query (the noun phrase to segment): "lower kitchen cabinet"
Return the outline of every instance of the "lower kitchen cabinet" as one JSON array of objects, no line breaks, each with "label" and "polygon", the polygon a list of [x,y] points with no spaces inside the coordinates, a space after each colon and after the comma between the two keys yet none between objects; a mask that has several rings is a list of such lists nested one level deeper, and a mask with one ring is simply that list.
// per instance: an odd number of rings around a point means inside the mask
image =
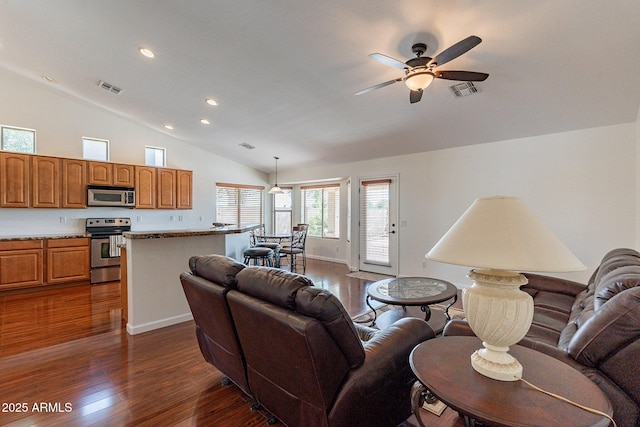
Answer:
[{"label": "lower kitchen cabinet", "polygon": [[89,244],[89,238],[71,238],[67,239],[52,239],[46,240],[46,284],[57,284],[84,281],[89,280],[90,275]]},{"label": "lower kitchen cabinet", "polygon": [[43,285],[43,240],[29,240],[27,241],[10,241],[0,242],[0,290],[33,287]]},{"label": "lower kitchen cabinet", "polygon": [[45,239],[39,240],[14,240],[0,241],[0,291],[7,290],[21,289],[78,282],[89,282],[90,274],[90,255],[89,238],[79,237],[77,238]]}]

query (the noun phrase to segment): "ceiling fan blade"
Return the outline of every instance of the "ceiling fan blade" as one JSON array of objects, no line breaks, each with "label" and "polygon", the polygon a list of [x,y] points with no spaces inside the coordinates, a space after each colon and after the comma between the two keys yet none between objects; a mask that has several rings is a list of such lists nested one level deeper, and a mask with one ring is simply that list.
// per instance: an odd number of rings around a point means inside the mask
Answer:
[{"label": "ceiling fan blade", "polygon": [[378,84],[362,90],[355,93],[355,95],[361,95],[372,91],[392,84],[403,80],[404,79],[400,77],[400,78],[395,79]]},{"label": "ceiling fan blade", "polygon": [[489,74],[479,72],[461,71],[436,71],[434,77],[448,80],[467,81],[483,81],[488,78]]},{"label": "ceiling fan blade", "polygon": [[408,66],[403,62],[391,57],[378,53],[371,53],[369,57],[385,65],[390,66],[395,68],[404,69]]},{"label": "ceiling fan blade", "polygon": [[482,41],[479,37],[475,36],[470,36],[465,39],[457,43],[446,49],[436,56],[430,61],[429,65],[434,65],[439,66],[444,64],[454,59],[468,51],[478,45]]},{"label": "ceiling fan blade", "polygon": [[416,103],[420,101],[423,93],[423,91],[412,90],[411,92],[410,90],[410,103]]}]

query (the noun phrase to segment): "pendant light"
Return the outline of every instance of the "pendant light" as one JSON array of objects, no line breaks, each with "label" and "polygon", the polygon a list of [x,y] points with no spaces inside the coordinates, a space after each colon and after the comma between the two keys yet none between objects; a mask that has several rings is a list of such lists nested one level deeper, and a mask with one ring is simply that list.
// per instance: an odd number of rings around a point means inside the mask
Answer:
[{"label": "pendant light", "polygon": [[273,194],[279,194],[283,193],[283,190],[278,186],[277,171],[277,162],[279,159],[279,157],[274,157],[275,161],[276,161],[275,178],[275,185],[270,189],[268,193]]}]

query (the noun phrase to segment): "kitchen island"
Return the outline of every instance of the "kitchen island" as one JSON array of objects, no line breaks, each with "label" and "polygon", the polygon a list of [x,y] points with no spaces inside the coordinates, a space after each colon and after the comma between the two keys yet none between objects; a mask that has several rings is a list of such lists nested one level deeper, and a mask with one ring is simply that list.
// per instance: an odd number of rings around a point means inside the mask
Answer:
[{"label": "kitchen island", "polygon": [[187,321],[193,318],[179,280],[179,275],[188,269],[188,261],[191,256],[214,254],[226,255],[242,262],[244,250],[249,247],[249,232],[259,225],[218,227],[202,230],[139,231],[123,233],[126,249],[126,272],[123,270],[123,280],[126,284],[126,295],[123,291],[123,305],[127,311],[127,332],[133,335]]}]

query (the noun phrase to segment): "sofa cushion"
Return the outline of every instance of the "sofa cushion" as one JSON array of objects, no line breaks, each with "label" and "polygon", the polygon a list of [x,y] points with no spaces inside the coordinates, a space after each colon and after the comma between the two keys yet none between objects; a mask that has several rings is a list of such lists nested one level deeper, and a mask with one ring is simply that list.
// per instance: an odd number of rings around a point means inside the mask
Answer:
[{"label": "sofa cushion", "polygon": [[239,263],[233,259],[225,256],[215,255],[197,256],[192,256],[189,260],[189,265],[191,272],[203,278],[225,287],[232,288],[236,288],[236,274],[245,268],[245,265]]}]

